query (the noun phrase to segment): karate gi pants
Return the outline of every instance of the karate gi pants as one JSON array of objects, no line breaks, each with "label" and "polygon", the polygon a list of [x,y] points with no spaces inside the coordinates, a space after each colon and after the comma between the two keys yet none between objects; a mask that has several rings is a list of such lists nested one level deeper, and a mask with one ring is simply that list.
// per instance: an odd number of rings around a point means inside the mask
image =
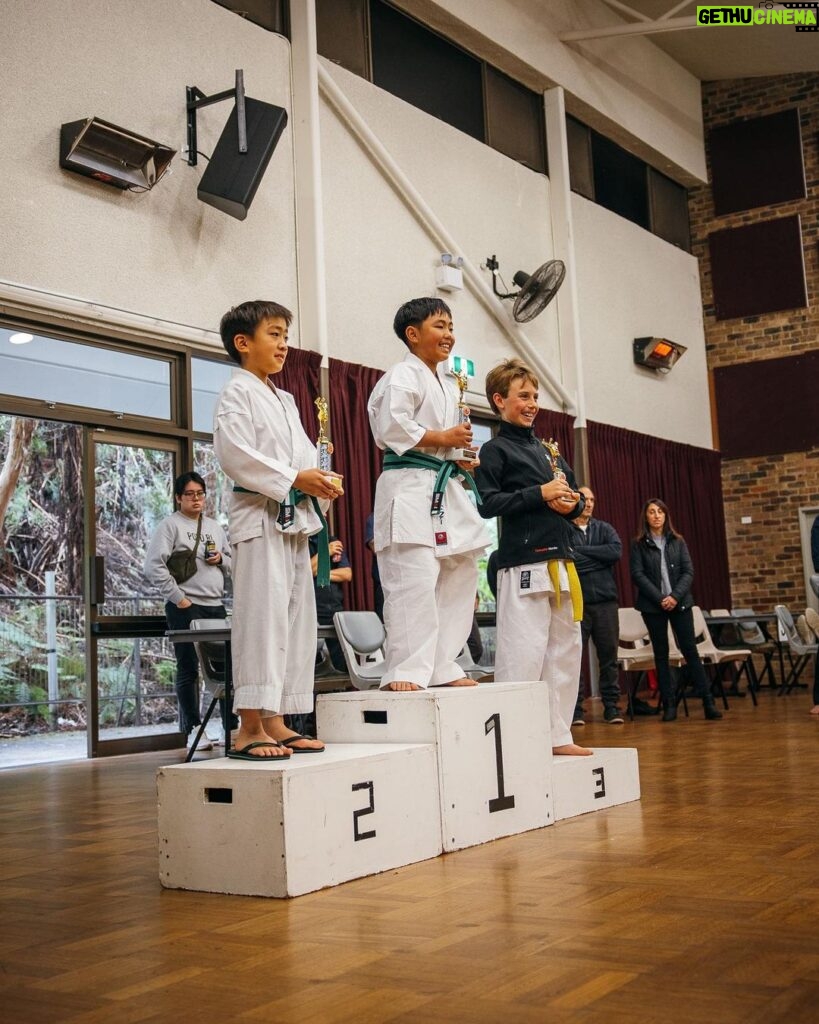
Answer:
[{"label": "karate gi pants", "polygon": [[316,606],[307,535],[285,534],[276,529],[274,517],[268,512],[264,518],[262,536],[239,542],[232,547],[234,590],[232,625],[232,655],[234,690],[234,710],[261,709],[264,717],[276,714],[307,714],[313,709],[314,667],[317,638]]},{"label": "karate gi pants", "polygon": [[543,681],[547,684],[550,710],[552,747],[572,744],[571,723],[575,705],[582,652],[580,624],[574,621],[571,594],[562,591],[560,609],[556,605],[556,594],[548,591],[521,594],[517,585],[518,577],[515,570],[503,569],[498,573],[497,640],[494,677],[496,682]]},{"label": "karate gi pants", "polygon": [[382,687],[393,681],[412,682],[422,688],[445,684],[464,677],[464,671],[455,660],[463,649],[471,630],[477,586],[477,551],[437,558],[432,547],[412,544],[393,544],[377,553],[381,583],[384,594],[384,621],[386,633],[385,671],[381,681]]}]

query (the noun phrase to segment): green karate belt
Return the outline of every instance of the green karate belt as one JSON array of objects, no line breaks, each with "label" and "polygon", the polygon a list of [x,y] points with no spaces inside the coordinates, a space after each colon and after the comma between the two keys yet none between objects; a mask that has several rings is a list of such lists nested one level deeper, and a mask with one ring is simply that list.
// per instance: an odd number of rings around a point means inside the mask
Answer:
[{"label": "green karate belt", "polygon": [[[291,488],[286,501],[281,506],[290,505],[294,507],[308,496],[321,523],[322,528],[318,535],[317,567],[316,582],[317,586],[323,588],[330,587],[330,569],[329,534],[327,522],[321,510],[316,497],[307,495],[297,488]],[[237,493],[254,494],[259,493],[234,484],[233,491]]]},{"label": "green karate belt", "polygon": [[478,504],[483,504],[472,475],[450,460],[444,460],[412,449],[403,455],[399,455],[386,448],[383,463],[383,470],[414,469],[424,469],[436,472],[437,476],[434,484],[430,515],[443,516],[443,496],[449,479],[460,476],[465,480],[475,497]]}]

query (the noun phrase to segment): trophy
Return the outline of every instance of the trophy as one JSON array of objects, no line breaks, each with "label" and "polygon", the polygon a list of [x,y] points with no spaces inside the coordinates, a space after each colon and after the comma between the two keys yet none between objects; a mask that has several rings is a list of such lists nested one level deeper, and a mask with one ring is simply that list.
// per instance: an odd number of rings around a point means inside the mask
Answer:
[{"label": "trophy", "polygon": [[329,418],[327,400],[320,396],[316,398],[314,403],[318,411],[317,415],[319,426],[319,431],[317,440],[318,468],[330,476],[335,487],[343,494],[342,478],[332,472],[331,461],[331,443],[326,431]]},{"label": "trophy", "polygon": [[565,480],[567,475],[559,468],[558,460],[560,455],[558,442],[551,438],[547,441],[542,439],[541,443],[548,454],[554,479]]},{"label": "trophy", "polygon": [[[458,425],[470,423],[468,408],[464,400],[464,395],[468,387],[468,375],[463,371],[457,372],[453,371],[453,376],[456,381],[459,393],[458,410]],[[452,457],[452,461],[478,462],[478,450],[469,446],[468,448],[454,449]]]}]

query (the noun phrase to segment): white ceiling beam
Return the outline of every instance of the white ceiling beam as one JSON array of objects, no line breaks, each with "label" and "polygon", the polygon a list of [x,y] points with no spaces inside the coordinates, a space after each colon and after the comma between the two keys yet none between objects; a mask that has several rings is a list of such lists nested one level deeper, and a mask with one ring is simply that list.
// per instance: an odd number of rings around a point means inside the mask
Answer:
[{"label": "white ceiling beam", "polygon": [[697,28],[696,16],[672,18],[661,21],[657,20],[614,26],[574,30],[560,34],[558,38],[564,42],[633,35],[648,35]]}]

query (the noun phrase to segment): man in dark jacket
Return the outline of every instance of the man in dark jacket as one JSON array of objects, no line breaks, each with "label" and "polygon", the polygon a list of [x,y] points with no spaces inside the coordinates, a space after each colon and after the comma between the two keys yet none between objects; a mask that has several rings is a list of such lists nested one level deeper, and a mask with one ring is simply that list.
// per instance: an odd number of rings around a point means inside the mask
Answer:
[{"label": "man in dark jacket", "polygon": [[[622,724],[624,720],[618,706],[620,694],[617,655],[619,631],[618,596],[613,567],[622,556],[622,544],[616,531],[609,523],[593,517],[595,509],[595,495],[589,487],[580,487],[586,501],[583,510],[573,523],[576,536],[574,541],[575,563],[582,589],[584,614],[581,624],[583,651],[587,652],[589,637],[594,641],[599,665],[599,687],[604,706],[604,720],[611,724]],[[585,724],[583,711],[584,683],[581,670],[573,727]]]}]

